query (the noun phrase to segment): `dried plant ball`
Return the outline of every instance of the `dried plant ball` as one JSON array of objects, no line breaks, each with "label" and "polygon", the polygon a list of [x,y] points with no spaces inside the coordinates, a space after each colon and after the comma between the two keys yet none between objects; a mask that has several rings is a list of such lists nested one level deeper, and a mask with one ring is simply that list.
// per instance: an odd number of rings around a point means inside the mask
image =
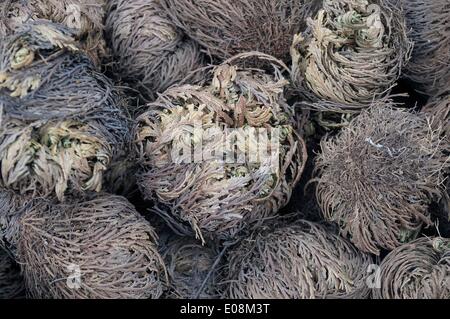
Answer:
[{"label": "dried plant ball", "polygon": [[73,32],[62,25],[43,20],[22,25],[14,34],[6,37],[0,43],[0,90],[2,99],[9,99],[22,106],[17,110],[6,109],[7,112],[20,114],[21,119],[40,120],[55,118],[68,118],[84,116],[89,116],[93,117],[92,113],[108,113],[101,116],[119,117],[123,104],[117,91],[106,77],[97,72],[90,59],[80,51],[75,41]]},{"label": "dried plant ball", "polygon": [[23,194],[31,194],[37,196],[48,196],[54,193],[61,200],[67,190],[84,192],[88,190],[99,191],[102,187],[102,175],[129,137],[128,123],[123,110],[123,100],[108,78],[96,72],[88,57],[77,51],[69,32],[60,25],[45,22],[29,24],[15,34],[5,39],[0,45],[0,103],[3,118],[0,128],[0,166],[1,174],[0,185]]},{"label": "dried plant ball", "polygon": [[20,273],[20,267],[17,265],[15,263],[9,254],[4,250],[0,247],[0,299],[13,299],[22,298],[25,296],[24,287],[24,282],[22,277]]},{"label": "dried plant ball", "polygon": [[450,240],[443,238],[438,237],[434,238],[421,238],[397,248],[387,255],[380,266],[380,289],[374,289],[374,297],[382,299],[450,299]]},{"label": "dried plant ball", "polygon": [[405,76],[416,83],[418,90],[432,96],[443,89],[447,89],[450,82],[450,33],[449,29],[450,21],[450,4],[448,0],[436,0],[432,1],[414,0],[403,0],[402,4],[404,8],[406,19],[406,24],[411,31],[408,35],[414,42],[414,49],[412,53],[412,58],[405,71]]},{"label": "dried plant ball", "polygon": [[114,155],[112,148],[115,140],[109,140],[105,128],[94,122],[60,121],[56,122],[52,121],[46,123],[34,122],[29,125],[17,120],[11,120],[1,129],[0,148],[0,160],[2,177],[0,181],[1,186],[15,191],[21,194],[31,194],[35,196],[48,196],[55,195],[62,201],[67,191],[79,193],[83,193],[90,190],[99,192],[102,188],[103,174],[108,168]]},{"label": "dried plant ball", "polygon": [[220,296],[217,284],[220,273],[220,259],[218,259],[220,254],[217,248],[213,245],[204,246],[200,244],[195,240],[187,237],[172,236],[162,249],[161,253],[164,259],[169,279],[169,291],[164,295],[167,299],[215,299]]},{"label": "dried plant ball", "polygon": [[203,66],[203,58],[197,45],[191,40],[187,38],[166,18],[158,0],[137,0],[133,1],[121,0],[109,0],[106,27],[107,40],[111,49],[115,61],[114,66],[115,75],[139,90],[146,100],[154,100],[158,93],[163,92],[169,87],[185,79],[194,71]]},{"label": "dried plant ball", "polygon": [[359,111],[370,106],[375,99],[379,99],[387,95],[398,79],[402,69],[409,59],[412,43],[406,38],[405,23],[400,6],[381,0],[324,0],[322,8],[316,16],[308,19],[308,30],[295,36],[292,47],[292,78],[301,95],[306,97],[313,102],[312,107],[319,110],[343,113]]},{"label": "dried plant ball", "polygon": [[165,282],[165,269],[162,259],[157,250],[156,236],[153,229],[125,198],[103,194],[84,202],[78,202],[75,198],[71,203],[59,204],[48,201],[35,206],[21,219],[21,233],[18,249],[18,259],[21,263],[27,290],[31,298],[72,299],[119,299],[160,298]]},{"label": "dried plant ball", "polygon": [[251,51],[259,51],[273,56],[286,62],[290,60],[289,51],[293,35],[304,29],[306,18],[314,13],[318,6],[316,0],[219,0],[215,1],[207,0],[161,0],[162,5],[173,22],[201,45],[211,54],[221,59],[226,59],[238,54]]},{"label": "dried plant ball", "polygon": [[181,233],[192,236],[192,231],[205,242],[205,237],[224,239],[233,238],[240,230],[258,224],[264,219],[274,215],[289,201],[293,188],[299,180],[306,161],[306,148],[302,138],[297,135],[292,109],[285,101],[283,94],[287,81],[280,77],[265,74],[261,71],[241,69],[228,64],[216,67],[211,84],[203,87],[186,85],[169,89],[154,102],[148,105],[148,111],[138,117],[133,131],[136,156],[143,169],[138,175],[138,182],[145,199],[155,200],[165,207],[160,212],[169,223],[176,226]]},{"label": "dried plant ball", "polygon": [[370,256],[360,252],[350,243],[335,234],[325,226],[304,221],[300,221],[292,225],[275,228],[265,228],[245,239],[236,247],[228,253],[228,276],[224,282],[229,284],[226,288],[224,297],[235,299],[301,299],[324,298],[356,298],[361,299],[369,297],[370,291],[366,284],[366,272],[372,262]]},{"label": "dried plant ball", "polygon": [[105,0],[23,0],[19,1],[13,0],[5,0],[0,6],[0,14],[3,18],[0,24],[0,35],[4,35],[13,34],[21,24],[42,19],[48,20],[55,23],[59,23],[73,30],[75,34],[76,38],[80,42],[83,49],[93,60],[98,65],[100,61],[106,54],[106,47],[103,32],[104,27],[103,22],[105,14]]},{"label": "dried plant ball", "polygon": [[321,152],[316,159],[316,168],[317,180],[316,196],[326,219],[337,223],[341,228],[343,234],[348,235],[353,243],[362,251],[377,254],[383,249],[392,250],[415,237],[423,224],[430,224],[428,206],[434,196],[438,196],[444,179],[444,171],[449,163],[448,155],[443,154],[445,145],[440,134],[441,129],[431,129],[431,119],[423,115],[393,108],[387,105],[373,107],[363,112],[335,137],[322,139]]}]

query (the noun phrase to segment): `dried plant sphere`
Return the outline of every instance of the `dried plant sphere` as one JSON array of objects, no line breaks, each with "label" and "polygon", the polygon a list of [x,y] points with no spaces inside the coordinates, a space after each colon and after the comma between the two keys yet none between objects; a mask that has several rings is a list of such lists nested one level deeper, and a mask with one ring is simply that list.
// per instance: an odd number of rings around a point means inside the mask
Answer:
[{"label": "dried plant sphere", "polygon": [[204,246],[200,244],[194,239],[186,237],[171,236],[167,243],[163,247],[161,253],[165,261],[169,280],[169,291],[165,294],[166,298],[173,299],[210,299],[219,297],[219,293],[217,283],[219,276],[219,265],[215,264],[219,254],[218,248],[213,245]]},{"label": "dried plant sphere", "polygon": [[59,25],[45,22],[27,24],[15,34],[6,38],[0,45],[0,103],[3,119],[0,126],[0,185],[23,194],[30,194],[38,196],[48,196],[54,193],[61,201],[67,190],[84,192],[88,190],[101,191],[103,174],[115,158],[116,154],[129,137],[128,124],[123,109],[123,99],[107,78],[97,72],[88,58],[78,51],[68,30]]},{"label": "dried plant sphere", "polygon": [[406,38],[405,24],[400,7],[382,0],[323,0],[323,7],[315,17],[308,19],[308,28],[306,32],[295,36],[292,47],[292,78],[299,90],[299,93],[313,102],[312,107],[318,110],[344,113],[349,112],[358,112],[362,109],[370,106],[374,100],[379,99],[387,95],[398,79],[402,69],[408,60],[412,46],[411,42]]},{"label": "dried plant sphere", "polygon": [[444,179],[444,170],[449,164],[449,158],[444,153],[445,144],[440,134],[441,129],[431,129],[431,119],[421,114],[417,114],[387,106],[377,106],[364,111],[336,136],[332,138],[325,138],[321,143],[321,151],[316,160],[317,186],[316,195],[324,215],[327,220],[336,222],[341,228],[343,234],[348,235],[353,243],[362,251],[379,254],[381,248],[391,250],[414,238],[423,223],[430,224],[428,206],[434,196],[438,196]]},{"label": "dried plant sphere", "polygon": [[25,294],[24,289],[24,284],[23,279],[20,273],[20,268],[15,263],[9,254],[4,250],[0,247],[0,299],[10,299],[23,298]]},{"label": "dried plant sphere", "polygon": [[412,54],[411,60],[405,71],[405,76],[416,83],[418,90],[432,96],[438,93],[443,89],[447,89],[450,82],[450,4],[448,0],[435,0],[431,1],[415,0],[403,0],[402,4],[404,8],[406,19],[406,24],[410,32],[408,35],[414,42],[414,48]]},{"label": "dried plant sphere", "polygon": [[325,226],[300,220],[294,224],[277,228],[267,228],[255,233],[244,240],[229,252],[227,269],[229,274],[225,281],[229,283],[225,291],[225,297],[235,299],[300,299],[323,298],[368,298],[370,291],[366,284],[366,272],[372,262],[370,256],[360,252],[350,243],[335,234]]},{"label": "dried plant sphere", "polygon": [[18,245],[18,256],[23,272],[28,293],[32,298],[71,299],[92,299],[157,298],[161,296],[165,281],[165,269],[162,259],[157,250],[156,236],[150,224],[141,217],[127,200],[118,196],[102,194],[83,202],[79,202],[75,199],[68,204],[59,204],[48,201],[35,205],[25,214],[20,223],[20,239]]},{"label": "dried plant sphere", "polygon": [[443,238],[438,237],[434,238],[420,238],[412,242],[399,247],[392,251],[388,255],[382,262],[380,266],[380,289],[375,289],[374,294],[376,298],[391,299],[450,299],[450,240]]},{"label": "dried plant sphere", "polygon": [[98,66],[101,58],[105,56],[106,52],[106,47],[103,35],[103,21],[105,14],[105,0],[22,0],[18,1],[14,0],[5,0],[0,5],[0,15],[4,16],[0,24],[0,35],[12,34],[24,23],[41,19],[49,20],[55,23],[59,23],[73,30],[76,38],[80,42],[83,49],[95,62]]},{"label": "dried plant sphere", "polygon": [[[176,226],[183,234],[191,235],[193,230],[196,236],[204,241],[206,237],[229,239],[244,228],[250,227],[273,215],[289,201],[293,188],[299,180],[306,161],[306,151],[304,142],[297,134],[292,108],[285,102],[283,90],[288,82],[282,78],[265,74],[261,71],[242,69],[230,64],[223,64],[215,69],[211,85],[201,86],[186,85],[169,89],[154,102],[148,105],[148,111],[138,117],[133,131],[136,154],[143,170],[138,174],[138,182],[145,199],[155,200],[164,207],[161,211],[167,221]],[[259,132],[266,133],[266,142],[258,146]],[[261,156],[252,161],[250,156],[268,150],[268,156]],[[178,148],[188,148],[184,156],[177,153]],[[223,146],[229,141],[235,148]],[[196,154],[194,159],[188,155],[191,151]]]},{"label": "dried plant sphere", "polygon": [[318,6],[317,0],[214,0],[160,0],[171,20],[205,48],[209,53],[222,59],[226,59],[238,54],[250,51],[259,51],[273,56],[286,62],[290,59],[289,50],[293,35],[304,29],[306,18],[314,13]]},{"label": "dried plant sphere", "polygon": [[154,100],[158,94],[189,76],[191,72],[203,66],[203,59],[198,47],[192,40],[188,39],[166,18],[158,0],[137,0],[133,1],[121,0],[109,0],[108,5],[108,15],[106,23],[106,32],[115,62],[113,67],[115,74],[140,91],[145,99]]}]

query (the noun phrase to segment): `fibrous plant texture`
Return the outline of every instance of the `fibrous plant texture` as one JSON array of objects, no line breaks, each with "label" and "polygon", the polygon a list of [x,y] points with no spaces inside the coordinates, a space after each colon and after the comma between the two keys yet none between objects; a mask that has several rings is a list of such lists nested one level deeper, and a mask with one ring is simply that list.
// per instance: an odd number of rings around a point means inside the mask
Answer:
[{"label": "fibrous plant texture", "polygon": [[105,0],[23,0],[19,1],[13,0],[4,0],[0,5],[0,13],[1,17],[0,28],[0,35],[12,34],[24,23],[41,19],[45,19],[55,23],[59,23],[73,30],[82,47],[93,60],[98,64],[101,58],[106,54],[105,47],[105,42],[103,38],[103,21],[105,14]]},{"label": "fibrous plant texture", "polygon": [[161,253],[164,259],[166,265],[169,281],[169,290],[165,295],[166,298],[185,299],[199,298],[204,299],[219,298],[219,293],[217,283],[219,277],[220,267],[219,250],[213,245],[203,246],[194,239],[187,237],[172,236],[163,247]]},{"label": "fibrous plant texture", "polygon": [[0,127],[0,154],[1,172],[0,185],[17,191],[22,194],[30,194],[44,196],[55,194],[61,200],[67,190],[78,191],[92,190],[97,191],[101,190],[103,173],[114,159],[117,152],[129,137],[128,124],[123,109],[123,102],[121,96],[106,77],[96,72],[94,66],[87,57],[78,51],[68,30],[59,25],[45,22],[27,24],[19,31],[0,42],[0,103],[2,114],[2,121]]},{"label": "fibrous plant texture", "polygon": [[48,201],[37,204],[27,211],[20,223],[20,238],[18,246],[18,256],[23,272],[28,293],[33,298],[79,299],[106,298],[158,298],[162,293],[165,282],[165,269],[162,259],[157,250],[156,236],[151,225],[140,216],[131,204],[122,197],[102,194],[85,202],[73,201],[69,203],[59,204]]},{"label": "fibrous plant texture", "polygon": [[9,191],[4,189],[0,189],[0,250],[7,250],[11,255],[15,255],[16,253],[19,234],[20,220],[23,215],[33,202],[31,198],[17,195],[13,191]]},{"label": "fibrous plant texture", "polygon": [[106,32],[115,62],[113,67],[115,74],[127,83],[140,91],[145,99],[154,100],[156,96],[174,84],[178,83],[187,77],[194,71],[203,65],[203,58],[197,45],[189,39],[166,18],[158,0],[139,0],[135,1],[117,0],[109,0],[108,5],[108,17],[106,23]]},{"label": "fibrous plant texture", "polygon": [[292,225],[275,228],[264,229],[243,240],[239,245],[229,252],[227,287],[225,291],[225,298],[276,299],[347,298],[366,298],[371,293],[366,284],[366,271],[372,262],[370,256],[360,252],[353,245],[337,235],[324,226],[304,221],[300,221]]},{"label": "fibrous plant texture", "polygon": [[230,64],[223,64],[215,69],[212,83],[203,87],[186,85],[169,89],[154,102],[148,105],[148,110],[138,117],[133,133],[137,157],[143,169],[137,176],[144,198],[158,201],[165,206],[162,211],[166,220],[180,229],[184,227],[183,234],[190,234],[191,230],[187,231],[185,226],[190,226],[197,236],[203,240],[205,236],[223,239],[229,239],[242,229],[273,215],[289,201],[292,190],[300,178],[306,159],[305,143],[297,134],[292,108],[285,102],[283,90],[288,82],[278,75],[272,76],[257,70],[242,69]]},{"label": "fibrous plant texture", "polygon": [[223,59],[248,51],[259,51],[276,57],[285,61],[289,61],[289,50],[293,35],[303,30],[305,26],[306,17],[314,14],[318,1],[314,0],[220,0],[161,0],[162,5],[173,22],[199,43],[211,54]]},{"label": "fibrous plant texture", "polygon": [[323,7],[315,17],[308,19],[308,28],[306,32],[296,35],[294,39],[291,52],[292,56],[292,78],[300,94],[312,101],[312,107],[317,110],[340,112],[358,112],[362,109],[370,106],[375,99],[379,99],[387,95],[398,79],[402,69],[409,58],[412,45],[406,36],[404,19],[400,8],[381,0],[323,0]]},{"label": "fibrous plant texture", "polygon": [[415,82],[418,90],[430,95],[434,95],[443,89],[447,89],[450,82],[450,2],[446,0],[422,1],[424,0],[404,0],[402,2],[405,12],[407,26],[410,31],[409,36],[414,42],[414,48],[411,60],[406,69],[405,76]]},{"label": "fibrous plant texture", "polygon": [[353,243],[363,251],[378,254],[381,247],[391,250],[414,237],[420,229],[421,225],[430,223],[428,205],[434,195],[438,196],[444,179],[443,174],[449,162],[448,155],[444,154],[445,144],[441,136],[441,129],[432,129],[431,120],[422,114],[417,114],[387,106],[378,106],[365,111],[355,119],[335,137],[322,139],[321,151],[316,160],[317,182],[316,196],[326,219],[338,223],[344,235],[348,235]]},{"label": "fibrous plant texture", "polygon": [[374,290],[374,297],[388,299],[450,299],[450,240],[443,238],[437,237],[435,238],[420,238],[410,243],[397,248],[386,257],[381,264],[380,281],[381,287]]},{"label": "fibrous plant texture", "polygon": [[0,247],[0,299],[10,299],[21,298],[25,296],[24,289],[24,284],[23,279],[20,273],[20,268],[15,263],[9,254],[4,250]]},{"label": "fibrous plant texture", "polygon": [[447,141],[447,149],[450,153],[450,91],[445,91],[440,94],[438,94],[431,99],[423,109],[423,112],[427,113],[433,117],[433,123],[436,128],[442,126],[443,134]]}]

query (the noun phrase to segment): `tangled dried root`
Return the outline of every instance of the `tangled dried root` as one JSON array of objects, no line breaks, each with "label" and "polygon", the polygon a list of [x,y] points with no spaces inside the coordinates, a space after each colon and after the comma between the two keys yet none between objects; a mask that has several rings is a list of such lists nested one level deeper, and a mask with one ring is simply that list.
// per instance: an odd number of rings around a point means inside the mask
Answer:
[{"label": "tangled dried root", "polygon": [[292,108],[285,102],[283,90],[287,82],[278,75],[273,77],[256,70],[240,69],[228,63],[215,68],[214,77],[210,85],[201,87],[187,85],[169,89],[154,102],[148,105],[148,111],[139,116],[133,131],[136,153],[143,170],[138,176],[138,182],[145,198],[166,205],[161,212],[169,223],[175,225],[182,234],[191,235],[193,230],[197,238],[204,240],[204,236],[223,239],[229,239],[242,229],[273,215],[288,202],[293,188],[299,180],[306,161],[306,151],[304,141],[296,134]]},{"label": "tangled dried root", "polygon": [[440,90],[448,88],[448,83],[450,83],[450,34],[449,30],[450,20],[450,3],[446,0],[422,1],[424,0],[403,0],[403,6],[405,11],[407,27],[412,30],[409,35],[414,42],[414,47],[411,60],[406,69],[405,75],[417,84],[418,90],[432,96],[439,92]]},{"label": "tangled dried root", "polygon": [[166,297],[170,299],[186,299],[199,298],[204,299],[219,298],[219,293],[217,283],[219,276],[219,266],[215,264],[219,254],[217,247],[213,246],[202,246],[194,239],[183,237],[172,236],[162,250],[162,255],[165,261],[169,279],[170,290],[166,293]]},{"label": "tangled dried root", "polygon": [[388,299],[450,299],[450,239],[438,238],[420,238],[410,243],[397,248],[386,257],[381,264],[381,274],[380,276],[381,288],[374,291],[374,297]]},{"label": "tangled dried root", "polygon": [[314,13],[317,8],[317,1],[313,0],[220,0],[216,1],[206,0],[161,0],[162,5],[173,22],[190,36],[197,41],[213,55],[223,59],[248,51],[258,51],[268,54],[285,61],[290,60],[289,50],[293,35],[298,32],[302,31],[305,26],[305,19]]},{"label": "tangled dried root", "polygon": [[29,296],[35,298],[76,299],[109,298],[158,298],[162,293],[165,280],[165,267],[156,247],[156,236],[152,227],[135,211],[134,207],[122,197],[109,195],[100,195],[96,198],[83,202],[72,201],[68,204],[58,204],[47,201],[33,206],[21,220],[21,234],[18,246],[18,259],[21,263]]},{"label": "tangled dried root", "polygon": [[305,33],[296,35],[294,39],[291,52],[292,56],[292,78],[302,95],[313,101],[312,107],[319,110],[343,113],[352,112],[358,112],[372,104],[375,99],[379,99],[387,95],[399,77],[402,69],[409,58],[412,44],[406,37],[404,20],[399,8],[383,0],[323,0],[323,7],[314,19],[308,19],[308,29]]},{"label": "tangled dried root", "polygon": [[197,69],[203,65],[203,59],[198,47],[193,41],[186,39],[175,26],[164,17],[158,0],[139,0],[135,1],[119,0],[109,0],[108,5],[108,17],[106,23],[106,32],[109,44],[116,62],[114,72],[122,77],[124,81],[138,89],[147,100],[154,100],[158,94],[174,84],[178,83],[187,77],[189,73]]},{"label": "tangled dried root", "polygon": [[87,190],[99,191],[102,187],[102,179],[103,173],[114,159],[117,152],[129,137],[128,124],[122,108],[123,100],[108,79],[95,71],[90,61],[82,54],[77,51],[70,33],[60,25],[44,22],[28,24],[15,34],[5,39],[0,45],[0,103],[3,119],[0,128],[0,154],[1,172],[0,185],[17,191],[23,194],[46,196],[55,193],[61,201],[67,190],[83,192]]},{"label": "tangled dried root", "polygon": [[321,141],[322,152],[316,159],[317,188],[316,196],[326,218],[339,224],[345,236],[349,235],[353,243],[363,251],[379,255],[379,247],[391,250],[414,237],[423,223],[430,223],[428,205],[433,195],[438,196],[443,182],[443,173],[449,162],[448,156],[444,154],[445,144],[440,136],[441,129],[433,130],[430,124],[431,120],[422,114],[415,114],[385,106],[377,106],[363,112],[335,137]]},{"label": "tangled dried root", "polygon": [[24,284],[23,279],[20,273],[20,269],[4,249],[0,248],[0,299],[12,299],[21,298],[25,296],[24,288]]},{"label": "tangled dried root", "polygon": [[100,59],[106,54],[106,46],[103,37],[103,20],[105,13],[104,6],[106,0],[27,0],[21,1],[5,0],[0,5],[0,15],[4,17],[0,23],[0,35],[4,36],[12,33],[24,23],[41,19],[45,19],[55,23],[59,23],[73,30],[77,39],[81,42],[81,46],[97,65],[100,63]]},{"label": "tangled dried root", "polygon": [[273,299],[347,298],[367,298],[371,290],[367,289],[365,277],[367,269],[372,262],[370,256],[360,252],[352,245],[323,226],[305,221],[301,221],[293,225],[286,226],[276,229],[265,229],[244,240],[229,253],[228,276],[227,280],[229,284],[225,292],[226,298]]}]

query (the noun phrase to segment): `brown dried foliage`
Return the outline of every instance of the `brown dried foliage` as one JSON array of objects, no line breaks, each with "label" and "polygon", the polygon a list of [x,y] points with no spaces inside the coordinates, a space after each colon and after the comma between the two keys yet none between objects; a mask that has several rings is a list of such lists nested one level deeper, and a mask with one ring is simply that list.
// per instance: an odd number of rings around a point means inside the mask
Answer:
[{"label": "brown dried foliage", "polygon": [[[155,200],[164,205],[161,212],[168,221],[184,234],[191,235],[193,230],[197,238],[211,237],[225,239],[231,238],[241,230],[276,214],[289,200],[293,189],[301,175],[307,158],[305,143],[297,134],[292,108],[285,102],[283,91],[287,83],[279,74],[271,76],[257,70],[241,69],[229,64],[223,64],[215,69],[211,84],[203,87],[187,85],[169,89],[154,102],[148,105],[148,111],[138,117],[133,133],[137,158],[143,169],[137,176],[144,198]],[[235,158],[232,151],[219,149],[226,129],[263,128],[271,132],[278,128],[281,133],[278,141],[269,141],[270,148],[280,146],[278,171],[273,164],[262,160],[255,163],[237,161],[231,164],[223,162],[225,158]],[[257,154],[256,129],[243,138],[250,143],[238,138],[235,144],[241,155],[245,154],[247,160],[250,153]],[[171,152],[184,144],[195,153],[200,146],[202,155],[209,154],[199,160],[184,158]],[[235,130],[230,140],[237,137],[243,131]],[[194,130],[196,124],[200,124],[201,130]]]},{"label": "brown dried foliage", "polygon": [[24,289],[24,284],[23,279],[20,273],[20,269],[6,251],[0,248],[0,299],[10,299],[23,298],[25,294]]},{"label": "brown dried foliage", "polygon": [[441,128],[435,130],[431,126],[431,120],[422,114],[417,114],[385,106],[377,106],[363,112],[335,137],[322,139],[321,151],[316,160],[317,187],[316,196],[326,219],[338,223],[344,235],[349,235],[352,242],[363,251],[379,255],[379,248],[393,249],[415,236],[423,223],[430,223],[428,205],[432,198],[439,195],[443,181],[444,169],[450,165],[448,155],[444,155],[445,143],[441,137]]},{"label": "brown dried foliage", "polygon": [[374,100],[379,99],[386,96],[399,78],[402,69],[409,59],[412,44],[406,37],[404,18],[400,8],[383,0],[323,0],[323,7],[314,19],[308,19],[308,30],[295,36],[292,46],[292,78],[298,89],[300,94],[313,102],[312,108],[324,111],[347,112],[358,112],[372,104]]},{"label": "brown dried foliage", "polygon": [[45,19],[55,23],[59,23],[73,30],[77,39],[81,42],[81,46],[97,65],[100,63],[101,58],[105,56],[106,52],[106,47],[103,35],[103,21],[105,14],[105,0],[23,0],[19,1],[13,0],[4,0],[0,5],[0,35],[12,34],[24,23],[41,19]]},{"label": "brown dried foliage", "polygon": [[[157,250],[156,236],[150,224],[141,217],[127,200],[118,196],[103,194],[84,202],[74,200],[67,204],[59,204],[49,201],[41,202],[31,208],[20,221],[20,239],[18,245],[18,259],[22,267],[28,293],[33,298],[77,299],[136,298],[157,298],[161,296],[166,278],[163,261]],[[71,280],[71,275],[77,275],[72,271],[71,264],[80,267],[80,285],[78,289],[71,289],[67,282]]]},{"label": "brown dried foliage", "polygon": [[217,283],[219,276],[220,266],[215,263],[220,253],[214,245],[203,246],[193,239],[186,237],[171,236],[167,243],[162,248],[161,253],[164,259],[166,265],[169,281],[169,291],[165,293],[165,297],[171,299],[210,299],[219,297],[219,293]]},{"label": "brown dried foliage", "polygon": [[336,235],[329,229],[323,225],[302,221],[293,224],[276,228],[265,228],[245,239],[229,253],[227,286],[225,293],[225,298],[250,299],[297,299],[326,298],[367,298],[370,292],[366,285],[365,277],[367,269],[372,262],[370,256],[360,252],[351,244],[344,239]]},{"label": "brown dried foliage", "polygon": [[373,290],[375,298],[392,299],[450,299],[450,240],[443,238],[437,237],[435,238],[420,238],[408,244],[398,247],[387,256],[380,265],[381,271],[380,276],[381,288]]},{"label": "brown dried foliage", "polygon": [[418,90],[432,96],[438,93],[443,89],[447,89],[450,82],[450,2],[447,0],[435,0],[431,1],[415,0],[404,0],[402,2],[405,12],[407,26],[410,31],[409,36],[414,42],[414,47],[411,60],[406,69],[405,76],[416,83]]},{"label": "brown dried foliage", "polygon": [[289,61],[289,50],[293,35],[303,30],[306,18],[313,14],[318,5],[318,1],[313,0],[195,0],[160,0],[171,20],[205,48],[209,53],[222,59],[226,59],[238,54],[250,51],[258,51],[268,54],[285,61]]},{"label": "brown dried foliage", "polygon": [[154,100],[158,93],[163,92],[169,87],[185,79],[189,74],[203,65],[203,58],[197,45],[191,40],[186,38],[164,15],[158,0],[139,0],[135,1],[117,0],[109,0],[108,5],[108,15],[106,23],[106,35],[115,60],[114,67],[114,72],[126,82],[140,91],[144,98],[148,100]]},{"label": "brown dried foliage", "polygon": [[68,189],[81,192],[88,190],[100,191],[102,184],[103,173],[114,159],[118,151],[129,137],[128,124],[123,111],[123,101],[119,94],[108,79],[95,71],[94,67],[88,58],[78,51],[70,32],[60,25],[49,23],[41,20],[27,25],[0,43],[0,106],[3,114],[0,129],[0,152],[1,172],[0,185],[17,191],[22,194],[32,194],[38,196],[48,196],[54,193],[61,200]]}]

